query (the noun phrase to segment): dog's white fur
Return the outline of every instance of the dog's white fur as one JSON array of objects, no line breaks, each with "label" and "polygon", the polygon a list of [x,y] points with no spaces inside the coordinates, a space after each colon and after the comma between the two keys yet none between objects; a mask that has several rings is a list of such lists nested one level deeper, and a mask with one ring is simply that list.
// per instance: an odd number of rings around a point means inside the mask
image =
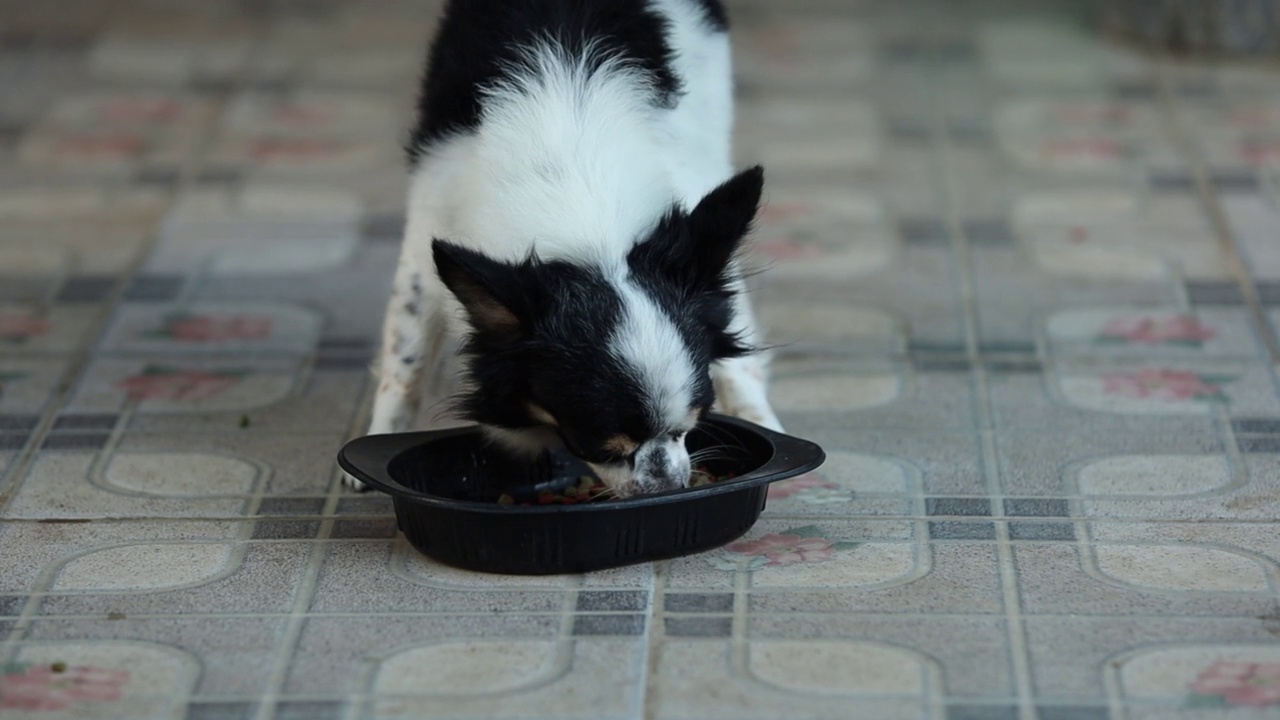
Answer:
[{"label": "dog's white fur", "polygon": [[[656,224],[662,211],[675,199],[687,210],[731,175],[732,89],[729,35],[709,29],[691,0],[652,0],[653,7],[671,20],[668,37],[684,92],[673,109],[653,108],[644,77],[621,64],[607,62],[593,70],[550,46],[535,47],[528,58],[535,71],[520,73],[512,84],[489,89],[479,131],[455,136],[426,148],[411,180],[405,239],[384,324],[381,353],[375,369],[379,380],[369,430],[371,434],[406,431],[416,416],[428,372],[437,365],[450,338],[468,330],[458,304],[437,277],[430,252],[434,237],[471,247],[499,260],[519,261],[535,248],[541,259],[587,261],[613,270],[611,281],[624,299],[626,315],[617,337],[600,340],[651,380],[649,388],[663,415],[679,421],[689,410],[688,368],[671,367],[672,356],[685,357],[678,330],[645,294],[628,283],[626,257],[634,242]],[[765,358],[755,354],[720,362],[711,368],[719,410],[776,429],[781,427],[767,400]],[[757,341],[756,322],[742,284],[737,280],[733,330],[749,345]],[[514,444],[532,442],[529,434],[494,432],[498,439]]]}]

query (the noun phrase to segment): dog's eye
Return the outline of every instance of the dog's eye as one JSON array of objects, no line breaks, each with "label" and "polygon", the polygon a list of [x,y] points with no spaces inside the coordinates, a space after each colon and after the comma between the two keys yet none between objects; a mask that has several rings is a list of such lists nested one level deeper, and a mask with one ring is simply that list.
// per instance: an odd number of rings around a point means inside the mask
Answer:
[{"label": "dog's eye", "polygon": [[679,442],[682,440],[686,433],[684,432],[672,432],[669,436],[672,441]]}]

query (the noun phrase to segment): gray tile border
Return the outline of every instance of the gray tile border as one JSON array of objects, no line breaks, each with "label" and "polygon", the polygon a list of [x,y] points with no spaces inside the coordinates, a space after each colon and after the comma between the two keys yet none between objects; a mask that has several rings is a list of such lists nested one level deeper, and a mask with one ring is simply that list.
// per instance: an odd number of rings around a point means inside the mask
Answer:
[{"label": "gray tile border", "polygon": [[899,219],[898,226],[903,242],[916,245],[928,245],[947,244],[949,240],[947,232],[941,218],[933,217],[904,217]]},{"label": "gray tile border", "polygon": [[97,303],[106,300],[114,290],[118,280],[111,276],[86,275],[82,276],[73,276],[67,279],[54,300],[61,303]]},{"label": "gray tile border", "polygon": [[642,591],[584,591],[579,592],[577,603],[577,610],[581,612],[600,611],[604,612],[643,611],[648,608],[649,600],[649,593]]},{"label": "gray tile border", "polygon": [[1016,720],[1019,716],[1017,707],[1013,705],[994,704],[990,705],[966,704],[953,704],[947,706],[947,720]]},{"label": "gray tile border", "polygon": [[395,537],[398,529],[396,518],[392,517],[363,519],[359,518],[339,518],[334,520],[330,533],[330,538],[341,539],[383,539]]},{"label": "gray tile border", "polygon": [[324,498],[301,498],[279,497],[270,497],[262,499],[258,511],[258,516],[293,515],[320,515],[323,511],[326,502]]},{"label": "gray tile border", "polygon": [[134,279],[124,293],[124,300],[130,302],[169,302],[174,300],[179,296],[186,281],[185,276],[169,275],[143,275]]},{"label": "gray tile border", "polygon": [[0,616],[10,617],[20,615],[27,600],[25,596],[10,595],[0,596]]},{"label": "gray tile border", "polygon": [[357,495],[351,493],[340,498],[336,510],[336,515],[389,515],[394,514],[394,505],[392,500],[389,496],[379,493],[369,492]]},{"label": "gray tile border", "polygon": [[684,613],[704,613],[731,612],[734,604],[734,597],[732,593],[683,593],[669,592],[664,596],[663,605],[665,612]]},{"label": "gray tile border", "polygon": [[1239,434],[1280,434],[1280,418],[1233,418],[1231,422],[1234,431]]},{"label": "gray tile border", "polygon": [[194,181],[198,184],[227,184],[227,185],[239,183],[242,179],[243,173],[237,169],[227,168],[212,168],[201,171],[196,177]]},{"label": "gray tile border", "polygon": [[1036,708],[1040,720],[1108,720],[1111,716],[1109,709],[1102,705],[1040,705]]},{"label": "gray tile border", "polygon": [[192,702],[187,709],[186,720],[249,720],[253,715],[257,705],[249,702]]},{"label": "gray tile border", "polygon": [[965,357],[925,356],[916,356],[913,360],[913,366],[916,371],[924,373],[934,372],[957,373],[967,373],[972,371],[974,365]]},{"label": "gray tile border", "polygon": [[1027,358],[987,358],[984,364],[988,370],[994,373],[1011,374],[1024,373],[1037,374],[1045,372],[1042,361],[1032,357]]},{"label": "gray tile border", "polygon": [[644,634],[647,620],[646,615],[638,614],[613,614],[611,615],[578,615],[573,618],[573,636],[632,636]]},{"label": "gray tile border", "polygon": [[345,372],[366,373],[370,371],[371,357],[359,356],[333,356],[323,355],[316,358],[312,368],[319,372]]},{"label": "gray tile border", "polygon": [[84,414],[70,413],[57,416],[53,426],[53,431],[72,430],[110,430],[115,427],[119,419],[119,414]]},{"label": "gray tile border", "polygon": [[1069,501],[1062,499],[1037,498],[1006,498],[1003,503],[1005,516],[1036,517],[1070,517]]},{"label": "gray tile border", "polygon": [[728,616],[706,615],[698,616],[668,616],[664,618],[664,630],[667,636],[678,637],[725,638],[732,636],[733,618]]},{"label": "gray tile border", "polygon": [[987,245],[1006,245],[1014,243],[1014,233],[1007,220],[1003,218],[976,218],[963,221],[962,227],[966,237],[971,243]]},{"label": "gray tile border", "polygon": [[930,538],[936,540],[993,540],[997,537],[994,522],[935,521],[929,521],[929,528]]},{"label": "gray tile border", "polygon": [[253,539],[289,540],[300,539],[314,539],[319,531],[320,520],[260,520],[255,525],[252,535]]},{"label": "gray tile border", "polygon": [[1075,541],[1076,537],[1074,525],[1066,522],[1039,522],[1013,521],[1008,524],[1010,539],[1015,540]]},{"label": "gray tile border", "polygon": [[398,243],[403,239],[405,224],[405,216],[397,214],[368,215],[361,221],[360,232],[363,242],[375,242]]},{"label": "gray tile border", "polygon": [[1193,305],[1221,305],[1238,306],[1244,304],[1244,298],[1239,286],[1233,282],[1207,281],[1187,281],[1186,286],[1188,298]]},{"label": "gray tile border", "polygon": [[110,433],[99,433],[78,432],[74,433],[57,433],[48,435],[41,446],[41,450],[98,450],[104,448],[110,439]]},{"label": "gray tile border", "polygon": [[991,501],[985,498],[959,498],[938,497],[926,499],[926,514],[932,516],[990,516],[992,512]]},{"label": "gray tile border", "polygon": [[282,701],[277,704],[276,709],[275,720],[342,720],[348,705],[343,702],[333,701]]},{"label": "gray tile border", "polygon": [[1280,453],[1280,435],[1273,436],[1247,436],[1237,437],[1237,444],[1240,451],[1246,453]]},{"label": "gray tile border", "polygon": [[0,434],[0,450],[17,450],[25,447],[30,435],[25,434]]},{"label": "gray tile border", "polygon": [[0,415],[0,432],[20,432],[29,431],[35,428],[38,424],[40,420],[40,416],[34,415],[24,415],[14,414],[12,415]]}]

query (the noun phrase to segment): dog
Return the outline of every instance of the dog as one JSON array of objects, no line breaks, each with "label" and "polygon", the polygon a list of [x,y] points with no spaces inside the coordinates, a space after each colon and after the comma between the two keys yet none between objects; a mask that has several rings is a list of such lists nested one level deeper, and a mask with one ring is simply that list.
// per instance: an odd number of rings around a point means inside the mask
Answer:
[{"label": "dog", "polygon": [[464,378],[455,409],[462,418],[478,423],[498,446],[522,454],[563,447],[586,462],[613,493],[621,497],[688,486],[691,467],[685,436],[712,408],[780,431],[780,424],[766,397],[766,360],[757,347],[757,325],[744,288],[739,254],[762,200],[763,169],[734,170],[730,153],[733,118],[730,43],[725,9],[718,0],[450,0],[444,8],[422,85],[417,120],[407,148],[411,169],[405,236],[385,319],[369,433],[404,432],[416,417],[427,376],[458,337]]}]

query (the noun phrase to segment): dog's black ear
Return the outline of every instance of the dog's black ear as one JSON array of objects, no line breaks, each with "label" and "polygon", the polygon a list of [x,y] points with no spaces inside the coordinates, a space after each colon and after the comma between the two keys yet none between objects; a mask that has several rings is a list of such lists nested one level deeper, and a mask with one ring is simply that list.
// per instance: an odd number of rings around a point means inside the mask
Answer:
[{"label": "dog's black ear", "polygon": [[693,246],[692,251],[699,273],[704,279],[719,278],[750,229],[758,209],[763,191],[764,173],[762,166],[755,166],[736,175],[706,195],[690,213],[688,223]]},{"label": "dog's black ear", "polygon": [[491,258],[473,250],[439,239],[434,239],[432,245],[433,258],[437,273],[442,281],[460,302],[467,313],[473,328],[480,336],[499,341],[513,340],[520,335],[522,326],[520,318],[523,302],[520,278],[517,267]]}]

